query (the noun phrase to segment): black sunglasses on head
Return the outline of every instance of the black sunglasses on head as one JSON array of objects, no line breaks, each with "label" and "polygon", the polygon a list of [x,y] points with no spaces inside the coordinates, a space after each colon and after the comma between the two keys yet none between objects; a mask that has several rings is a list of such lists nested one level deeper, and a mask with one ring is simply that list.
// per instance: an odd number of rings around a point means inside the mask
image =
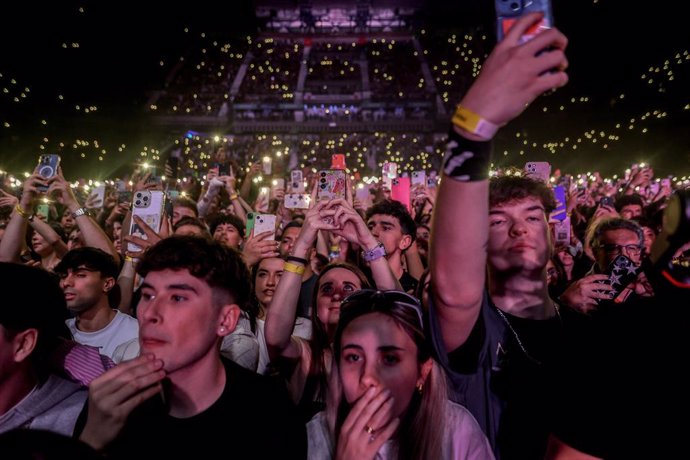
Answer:
[{"label": "black sunglasses on head", "polygon": [[402,291],[390,290],[387,291],[371,289],[362,289],[347,296],[342,302],[341,309],[346,309],[348,303],[358,303],[367,302],[386,301],[393,302],[413,309],[418,317],[421,326],[424,325],[421,305],[418,299]]}]

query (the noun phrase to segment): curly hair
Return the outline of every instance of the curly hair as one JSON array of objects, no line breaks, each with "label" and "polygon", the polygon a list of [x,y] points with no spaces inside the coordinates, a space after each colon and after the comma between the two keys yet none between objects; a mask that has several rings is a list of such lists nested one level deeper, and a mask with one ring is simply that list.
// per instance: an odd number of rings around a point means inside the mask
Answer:
[{"label": "curly hair", "polygon": [[525,176],[505,175],[492,177],[489,182],[489,208],[514,201],[521,200],[531,197],[539,199],[544,207],[545,212],[547,216],[556,208],[556,203],[553,192],[546,183]]},{"label": "curly hair", "polygon": [[404,205],[399,202],[391,200],[384,200],[368,208],[366,212],[365,221],[368,221],[373,215],[388,215],[396,218],[399,222],[401,228],[402,234],[411,236],[413,241],[416,239],[416,224],[407,210]]}]

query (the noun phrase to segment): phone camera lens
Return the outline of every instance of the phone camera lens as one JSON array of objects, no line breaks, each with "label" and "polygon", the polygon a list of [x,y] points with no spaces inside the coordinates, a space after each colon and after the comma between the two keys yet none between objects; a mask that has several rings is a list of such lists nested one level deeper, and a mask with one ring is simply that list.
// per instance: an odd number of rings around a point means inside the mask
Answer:
[{"label": "phone camera lens", "polygon": [[141,203],[141,201],[140,200],[136,200],[135,203],[135,205],[139,206]]}]

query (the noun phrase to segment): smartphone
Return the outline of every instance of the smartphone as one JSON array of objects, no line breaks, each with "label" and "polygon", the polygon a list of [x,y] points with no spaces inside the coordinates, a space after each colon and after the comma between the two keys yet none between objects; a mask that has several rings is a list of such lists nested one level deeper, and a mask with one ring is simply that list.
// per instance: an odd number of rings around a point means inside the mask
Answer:
[{"label": "smartphone", "polygon": [[411,178],[411,182],[412,186],[418,185],[422,185],[426,186],[426,172],[424,171],[413,171],[412,174]]},{"label": "smartphone", "polygon": [[118,192],[118,203],[131,203],[133,198],[133,194],[132,191],[122,190]]},{"label": "smartphone", "polygon": [[105,194],[105,186],[104,184],[94,188],[91,193],[89,199],[94,198],[94,206],[97,208],[102,208],[104,204]]},{"label": "smartphone", "polygon": [[305,193],[290,193],[285,195],[284,200],[284,207],[287,209],[308,209],[311,196]]},{"label": "smartphone", "polygon": [[228,163],[215,163],[213,168],[216,168],[218,172],[218,176],[233,176],[232,166]]},{"label": "smartphone", "polygon": [[[59,155],[55,154],[43,154],[39,156],[37,170],[38,174],[45,179],[49,179],[57,175],[58,169],[61,159]],[[38,186],[37,189],[43,192],[47,191],[48,187],[46,186]]]},{"label": "smartphone", "polygon": [[278,179],[273,179],[271,183],[271,197],[273,198],[277,190],[284,190],[285,188],[285,180],[282,178],[276,178]]},{"label": "smartphone", "polygon": [[433,188],[437,187],[438,182],[438,178],[436,177],[427,177],[426,181],[427,187],[428,188]]},{"label": "smartphone", "polygon": [[304,182],[303,178],[303,174],[301,170],[292,170],[291,173],[291,183],[290,192],[294,194],[300,194],[305,192]]},{"label": "smartphone", "polygon": [[330,170],[319,170],[317,196],[318,200],[331,200],[346,197],[346,174],[344,170],[338,170],[328,169]]},{"label": "smartphone", "polygon": [[270,240],[275,240],[276,216],[271,214],[255,214],[254,219],[254,235],[258,235],[268,231],[272,232],[267,239]]},{"label": "smartphone", "polygon": [[527,162],[524,167],[525,175],[534,179],[543,181],[548,184],[550,180],[551,170],[551,166],[549,162]]},{"label": "smartphone", "polygon": [[49,222],[50,206],[48,203],[39,203],[36,207],[36,215],[42,217],[43,217],[44,222]]},{"label": "smartphone", "polygon": [[262,170],[263,174],[267,176],[272,174],[272,161],[271,157],[265,155],[262,159]]},{"label": "smartphone", "polygon": [[249,238],[251,235],[252,231],[254,228],[255,217],[255,213],[251,212],[247,213],[247,218],[245,230],[245,239]]},{"label": "smartphone", "polygon": [[397,164],[393,162],[387,162],[383,164],[382,171],[382,177],[383,185],[389,190],[391,190],[392,184],[392,179],[398,177],[397,168]]},{"label": "smartphone", "polygon": [[615,206],[615,201],[613,197],[605,196],[600,199],[599,204],[601,207],[606,206],[612,208],[616,207]]},{"label": "smartphone", "polygon": [[601,282],[610,285],[614,290],[611,299],[613,300],[631,283],[637,279],[638,273],[640,268],[626,256],[621,254],[614,259],[609,265],[605,274],[609,276],[609,279]]},{"label": "smartphone", "polygon": [[144,174],[148,173],[150,174],[148,179],[146,183],[149,184],[162,184],[162,180],[161,176],[158,175],[157,168],[156,166],[149,166],[144,172]]},{"label": "smartphone", "polygon": [[371,191],[373,184],[361,183],[357,185],[355,195],[356,197],[365,208],[367,208],[372,205],[373,197]]},{"label": "smartphone", "polygon": [[558,185],[553,188],[554,197],[557,203],[557,206],[551,214],[550,216],[550,220],[554,220],[562,222],[567,216],[566,195],[565,186]]},{"label": "smartphone", "polygon": [[331,168],[329,169],[346,170],[345,155],[343,154],[332,154],[331,161]]},{"label": "smartphone", "polygon": [[409,212],[410,208],[410,177],[400,177],[392,179],[391,194],[391,199],[399,202],[403,204]]},{"label": "smartphone", "polygon": [[563,220],[556,220],[553,227],[554,241],[555,244],[570,245],[571,237],[571,223],[570,218],[566,216]]},{"label": "smartphone", "polygon": [[494,0],[497,24],[497,39],[500,43],[518,18],[528,13],[537,12],[542,12],[543,16],[542,20],[536,23],[525,32],[520,39],[521,44],[533,38],[542,31],[553,27],[554,22],[552,9],[551,0]]},{"label": "smartphone", "polygon": [[166,193],[169,201],[171,202],[177,199],[180,195],[180,191],[176,190],[167,190]]},{"label": "smartphone", "polygon": [[[154,232],[160,232],[165,203],[165,194],[161,191],[156,191],[142,190],[134,193],[132,203],[132,215],[140,217]],[[129,235],[136,236],[143,239],[148,239],[143,229],[132,219],[129,230]],[[128,242],[127,251],[136,252],[141,250],[140,246]]]}]

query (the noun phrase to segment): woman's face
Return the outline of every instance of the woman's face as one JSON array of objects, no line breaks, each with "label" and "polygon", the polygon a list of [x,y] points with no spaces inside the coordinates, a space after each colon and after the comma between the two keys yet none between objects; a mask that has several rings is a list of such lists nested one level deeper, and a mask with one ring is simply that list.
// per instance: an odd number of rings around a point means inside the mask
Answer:
[{"label": "woman's face", "polygon": [[255,280],[255,294],[259,302],[264,309],[269,308],[271,302],[277,285],[283,273],[283,269],[284,263],[283,259],[277,258],[265,258],[260,261]]},{"label": "woman's face", "polygon": [[332,268],[322,276],[317,287],[316,310],[318,319],[326,326],[336,326],[340,315],[340,306],[343,299],[354,292],[358,291],[362,288],[360,278],[347,268]]},{"label": "woman's face", "polygon": [[557,254],[559,259],[563,265],[563,266],[568,267],[572,265],[573,265],[574,261],[573,257],[568,250],[569,249],[564,248],[564,249],[559,250]]},{"label": "woman's face", "polygon": [[39,233],[34,231],[31,239],[31,243],[33,251],[40,255],[41,257],[45,257],[49,255],[52,251],[52,247]]},{"label": "woman's face", "polygon": [[418,361],[418,348],[410,336],[389,316],[377,312],[360,316],[347,325],[341,337],[341,353],[339,363],[339,371],[345,397],[350,406],[355,404],[370,387],[376,387],[378,391],[389,390],[393,399],[391,418],[402,416],[406,412],[417,386],[423,382],[431,367],[431,360],[422,366]]}]

